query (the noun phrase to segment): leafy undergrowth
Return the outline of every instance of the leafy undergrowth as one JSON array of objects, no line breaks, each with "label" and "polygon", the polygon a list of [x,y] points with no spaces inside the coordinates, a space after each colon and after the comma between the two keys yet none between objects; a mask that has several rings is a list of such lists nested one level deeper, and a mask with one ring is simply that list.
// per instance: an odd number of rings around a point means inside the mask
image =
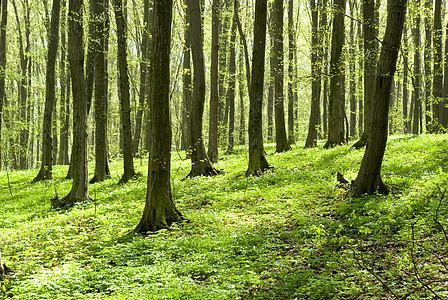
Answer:
[{"label": "leafy undergrowth", "polygon": [[[50,210],[50,199],[68,193],[72,182],[63,180],[68,167],[58,165],[55,169],[55,180],[30,185],[36,170],[0,174],[0,247],[5,263],[15,271],[1,280],[0,298],[29,299],[394,299],[448,298],[448,258],[447,221],[448,139],[447,135],[392,137],[389,141],[382,172],[384,180],[392,188],[389,196],[376,195],[354,200],[344,200],[344,187],[337,187],[336,172],[342,172],[348,180],[355,179],[364,150],[348,150],[349,145],[328,150],[316,149],[303,149],[297,144],[292,151],[281,154],[268,154],[267,159],[275,168],[273,172],[260,177],[244,178],[247,165],[247,148],[237,148],[236,154],[223,156],[217,167],[224,170],[224,174],[210,178],[197,178],[182,180],[189,172],[189,161],[180,159],[184,153],[173,153],[172,176],[173,195],[178,208],[189,221],[147,236],[132,233],[142,214],[146,189],[146,175],[117,186],[122,171],[119,160],[111,162],[112,179],[89,186],[93,201],[62,211]],[[143,174],[147,174],[147,160],[136,160],[136,167]],[[267,145],[267,153],[274,153],[273,145]]]}]

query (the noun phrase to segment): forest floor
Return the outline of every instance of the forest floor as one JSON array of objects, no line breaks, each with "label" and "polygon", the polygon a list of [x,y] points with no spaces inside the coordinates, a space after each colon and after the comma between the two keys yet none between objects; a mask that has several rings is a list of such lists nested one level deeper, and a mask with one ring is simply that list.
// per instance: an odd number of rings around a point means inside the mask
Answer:
[{"label": "forest floor", "polygon": [[0,248],[4,262],[14,271],[1,280],[0,298],[29,299],[419,299],[448,298],[448,152],[448,135],[424,135],[419,136],[396,136],[389,139],[382,171],[384,180],[391,188],[390,196],[376,195],[353,200],[344,200],[345,188],[337,186],[336,173],[341,172],[350,181],[356,177],[364,150],[349,150],[349,145],[323,151],[321,143],[317,149],[302,149],[302,142],[286,153],[274,154],[274,145],[267,145],[268,161],[276,168],[263,176],[246,178],[244,174],[247,167],[247,147],[238,148],[234,155],[223,155],[217,166],[224,174],[210,178],[197,178],[182,180],[189,172],[189,161],[184,159],[184,153],[173,152],[172,173],[173,196],[178,208],[189,221],[147,236],[137,235],[132,232],[140,219],[145,202],[147,159],[136,159],[135,164],[142,176],[122,185],[116,185],[121,175],[121,161],[111,161],[112,179],[89,186],[93,201],[66,210],[50,211],[50,199],[68,193],[72,182],[63,180],[68,167],[59,165],[55,169],[55,180],[30,184],[38,170],[0,173]]}]

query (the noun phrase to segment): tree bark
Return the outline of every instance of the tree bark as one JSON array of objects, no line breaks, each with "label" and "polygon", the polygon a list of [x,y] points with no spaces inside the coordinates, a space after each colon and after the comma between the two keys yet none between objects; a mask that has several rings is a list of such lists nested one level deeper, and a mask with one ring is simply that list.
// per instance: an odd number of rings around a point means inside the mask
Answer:
[{"label": "tree bark", "polygon": [[255,5],[254,39],[252,62],[252,75],[250,91],[249,132],[249,161],[248,168],[246,172],[246,176],[258,176],[262,174],[271,167],[267,161],[265,155],[263,143],[262,128],[262,108],[263,98],[264,76],[265,47],[266,41],[266,27],[267,5],[267,0],[256,0]]},{"label": "tree bark", "polygon": [[202,19],[200,1],[198,0],[191,0],[189,3],[190,28],[191,48],[193,60],[193,66],[194,70],[193,77],[193,95],[191,115],[191,142],[192,148],[191,159],[192,167],[190,172],[186,177],[205,176],[210,176],[219,174],[218,170],[213,167],[206,152],[202,136],[202,121],[204,109],[205,97],[205,76],[204,65],[203,42],[203,38]]},{"label": "tree bark", "polygon": [[105,69],[106,57],[105,44],[107,41],[106,37],[108,29],[105,25],[106,15],[108,12],[108,0],[91,0],[91,9],[93,12],[94,22],[92,50],[94,55],[94,63],[95,103],[94,101],[95,109],[95,172],[93,178],[89,181],[92,183],[103,181],[110,177],[110,173],[107,154],[107,137],[108,107],[107,74]]},{"label": "tree bark", "polygon": [[274,43],[273,22],[274,18],[273,17],[273,9],[271,5],[270,13],[269,28],[268,28],[270,40],[269,63],[269,75],[268,88],[267,111],[267,139],[268,143],[274,142],[274,90],[275,86],[274,82],[275,66],[275,59],[274,61],[275,54],[273,48]]},{"label": "tree bark", "polygon": [[245,145],[245,107],[244,103],[245,91],[244,87],[243,68],[243,62],[242,60],[243,58],[241,54],[238,57],[238,70],[239,72],[238,77],[239,91],[239,95],[240,103],[239,101],[240,118],[239,131],[239,135],[238,139],[240,145]]},{"label": "tree bark", "polygon": [[149,87],[149,66],[151,38],[150,23],[150,0],[144,0],[144,18],[143,22],[141,48],[140,73],[140,81],[139,100],[136,119],[135,131],[133,141],[133,152],[135,156],[139,152],[139,148],[141,140],[142,125],[143,117],[143,113],[147,104],[147,98]]},{"label": "tree bark", "polygon": [[[432,108],[433,108],[432,117],[434,124],[431,124],[430,104],[428,100],[427,110],[425,115],[426,119],[427,131],[431,132],[434,131],[438,131],[438,128],[432,128],[432,126],[437,124],[440,119],[440,113],[443,108],[444,103],[442,99],[443,97],[443,61],[442,38],[443,34],[442,29],[442,0],[435,0],[434,10],[433,45],[434,50],[433,87],[433,96],[434,98]],[[427,59],[425,54],[425,67],[430,60]],[[430,0],[425,1],[430,2]]]},{"label": "tree bark", "polygon": [[356,84],[356,66],[355,47],[356,43],[355,38],[355,9],[354,0],[351,0],[349,4],[351,13],[350,26],[350,31],[349,38],[350,36],[349,55],[349,87],[350,91],[349,93],[350,101],[349,120],[350,124],[349,129],[349,136],[352,137],[356,136],[357,110]]},{"label": "tree bark", "polygon": [[371,106],[375,83],[375,79],[377,60],[377,47],[376,36],[375,15],[375,5],[374,0],[363,0],[363,23],[364,45],[364,100],[363,107],[364,111],[363,115],[364,125],[363,123],[364,131],[360,138],[352,147],[358,149],[365,147],[366,145],[370,127],[370,122]]},{"label": "tree bark", "polygon": [[6,74],[5,69],[6,71],[6,37],[7,15],[7,5],[8,1],[1,1],[1,12],[0,35],[0,172],[2,169],[2,134],[3,112],[3,108],[6,101],[5,82]]},{"label": "tree bark", "polygon": [[[404,50],[403,57],[403,62],[404,66],[403,75],[403,94],[402,92],[403,102],[403,108],[404,132],[406,133],[410,133],[410,126],[408,110],[409,95],[408,84],[408,72],[409,68],[408,57],[408,52]],[[406,49],[407,47],[407,28],[405,23],[404,28],[404,33],[403,44],[403,48]]]},{"label": "tree bark", "polygon": [[[421,82],[422,76],[421,72],[420,47],[421,43],[420,24],[421,23],[420,10],[415,13],[417,14],[413,30],[413,34],[415,47],[414,54],[414,74],[415,78],[414,83],[414,90],[413,99],[414,105],[413,114],[412,133],[417,134],[421,133],[420,123],[421,121],[421,111],[422,106],[421,99]],[[420,5],[420,0],[416,0],[417,7],[421,6]]]},{"label": "tree bark", "polygon": [[328,140],[324,146],[324,148],[330,148],[345,143],[345,131],[344,127],[345,106],[343,94],[344,92],[341,83],[343,63],[342,50],[344,42],[344,22],[345,0],[337,0],[334,2],[335,10],[333,21],[332,42],[330,68],[330,85],[329,108]]},{"label": "tree bark", "polygon": [[172,197],[170,181],[171,143],[170,104],[169,105],[170,91],[170,48],[171,34],[172,0],[154,0],[155,18],[153,44],[153,72],[151,74],[151,96],[150,109],[151,143],[150,156],[148,170],[148,177],[146,202],[142,218],[135,230],[136,232],[145,233],[169,227],[173,222],[178,222],[182,220],[182,216],[176,208]]},{"label": "tree bark", "polygon": [[209,132],[208,155],[212,163],[218,162],[218,117],[219,103],[219,87],[218,83],[219,79],[219,38],[220,16],[221,5],[219,0],[213,0],[212,9],[212,35],[210,77],[210,103],[209,126]]},{"label": "tree bark", "polygon": [[[294,65],[295,48],[293,12],[294,2],[293,0],[289,0],[288,3],[288,59],[288,122],[288,141],[289,145],[295,144],[295,132],[294,127],[295,121],[294,114],[295,100],[295,96],[294,81],[297,79],[295,78]],[[320,108],[319,113],[320,115]]]},{"label": "tree bark", "polygon": [[347,197],[352,198],[359,197],[365,193],[372,194],[377,191],[381,193],[388,193],[388,189],[381,179],[381,167],[387,140],[387,128],[392,82],[396,67],[396,63],[400,46],[406,10],[406,0],[389,0],[388,11],[387,24],[380,55],[373,99],[373,105],[371,125],[366,151],[364,155],[358,175],[347,194]]},{"label": "tree bark", "polygon": [[53,155],[52,127],[53,123],[53,112],[55,108],[56,96],[55,85],[56,87],[55,76],[55,69],[59,38],[59,25],[61,0],[53,0],[53,4],[51,20],[49,40],[47,56],[46,79],[46,97],[44,115],[42,137],[42,161],[40,170],[36,177],[32,181],[33,183],[44,180],[52,179]]},{"label": "tree bark", "polygon": [[276,140],[276,151],[278,153],[287,151],[291,149],[287,138],[285,125],[284,108],[283,81],[284,76],[283,53],[283,0],[274,0],[273,5],[274,20],[273,24],[274,44],[273,48],[274,52],[274,60],[275,64],[274,77],[274,113]]},{"label": "tree bark", "polygon": [[190,158],[191,150],[191,115],[192,97],[191,62],[190,35],[189,12],[188,6],[185,10],[184,42],[183,53],[183,106],[182,125],[183,123],[182,132],[182,149],[187,151],[187,158]]},{"label": "tree bark", "polygon": [[125,16],[123,13],[123,9],[122,0],[115,0],[114,9],[117,26],[118,47],[117,50],[117,64],[119,72],[119,90],[120,104],[121,126],[123,138],[123,162],[124,172],[119,182],[124,183],[128,181],[136,175],[133,160],[133,153],[132,136],[130,116],[130,102],[129,83],[127,59],[127,28]]},{"label": "tree bark", "polygon": [[448,22],[446,26],[445,45],[445,52],[444,77],[444,86],[443,97],[440,109],[440,114],[439,121],[440,125],[444,128],[448,128],[448,110],[447,106],[448,102]]},{"label": "tree bark", "polygon": [[228,142],[227,153],[233,153],[234,147],[234,139],[235,117],[235,102],[236,64],[236,50],[235,52],[236,44],[237,16],[237,1],[235,1],[234,13],[231,30],[230,46],[229,65],[229,77],[227,93],[227,102],[229,105],[228,130]]},{"label": "tree bark", "polygon": [[90,200],[88,181],[87,146],[87,97],[84,67],[84,48],[83,25],[83,0],[69,0],[69,42],[68,46],[69,52],[69,58],[73,97],[73,145],[71,166],[73,171],[73,182],[71,190],[67,196],[61,199],[57,198],[51,200],[51,206],[56,209],[61,208],[70,207],[79,202]]},{"label": "tree bark", "polygon": [[320,113],[319,100],[320,102],[320,85],[321,61],[318,59],[321,48],[319,47],[318,22],[319,9],[316,5],[316,0],[311,0],[310,3],[311,16],[312,20],[311,39],[311,94],[311,108],[309,120],[308,135],[305,144],[305,148],[309,148],[316,147],[317,143],[318,133],[318,116]]}]

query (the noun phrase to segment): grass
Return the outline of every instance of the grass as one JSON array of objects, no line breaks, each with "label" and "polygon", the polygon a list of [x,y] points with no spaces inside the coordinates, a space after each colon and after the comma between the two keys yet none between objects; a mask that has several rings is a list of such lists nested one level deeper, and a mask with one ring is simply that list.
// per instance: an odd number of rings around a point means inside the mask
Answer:
[{"label": "grass", "polygon": [[[447,241],[442,230],[447,230],[448,204],[442,195],[448,181],[448,137],[444,135],[394,136],[389,141],[383,166],[383,179],[393,189],[389,196],[376,195],[354,200],[344,200],[345,189],[337,187],[336,172],[341,172],[350,180],[355,179],[364,150],[348,150],[349,145],[328,150],[304,149],[297,145],[288,153],[274,154],[274,145],[267,145],[268,160],[276,170],[261,177],[244,178],[247,165],[247,148],[237,148],[236,154],[223,156],[217,167],[224,170],[225,174],[209,178],[182,179],[189,173],[189,162],[182,159],[184,153],[173,153],[172,172],[173,195],[178,208],[189,221],[147,236],[131,233],[141,217],[146,194],[146,175],[122,185],[117,185],[121,172],[121,161],[111,162],[112,176],[110,180],[89,186],[93,200],[65,211],[50,211],[50,198],[67,194],[72,182],[63,180],[68,167],[56,165],[54,181],[29,184],[37,170],[0,174],[0,247],[5,263],[15,271],[1,281],[0,298],[29,299],[387,299],[391,298],[420,299],[448,296]],[[136,161],[137,171],[147,174],[147,159]]]}]

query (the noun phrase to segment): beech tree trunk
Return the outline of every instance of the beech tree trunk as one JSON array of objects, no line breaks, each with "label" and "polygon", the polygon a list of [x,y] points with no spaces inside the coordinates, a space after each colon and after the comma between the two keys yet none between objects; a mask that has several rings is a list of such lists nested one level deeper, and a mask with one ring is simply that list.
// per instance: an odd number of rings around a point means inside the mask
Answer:
[{"label": "beech tree trunk", "polygon": [[186,150],[187,154],[187,158],[189,158],[191,153],[191,118],[192,96],[191,68],[191,60],[190,37],[189,10],[186,6],[185,13],[185,18],[184,37],[185,43],[183,49],[183,97],[182,134],[182,150]]},{"label": "beech tree trunk", "polygon": [[373,105],[371,125],[367,146],[358,175],[348,191],[347,197],[352,198],[359,197],[365,193],[372,194],[377,191],[381,193],[388,193],[388,189],[381,179],[381,167],[387,140],[387,127],[392,83],[396,67],[396,63],[400,46],[406,11],[406,0],[389,0],[387,23],[378,65],[378,73],[376,77]]},{"label": "beech tree trunk", "polygon": [[[424,0],[425,9],[424,10],[425,37],[424,46],[424,61],[426,62],[424,65],[425,97],[425,124],[426,132],[433,132],[434,130],[432,122],[432,119],[437,120],[431,117],[431,100],[432,90],[434,91],[434,98],[438,92],[432,89],[432,80],[433,76],[431,71],[432,51],[431,47],[432,45],[432,38],[434,38],[434,81],[438,75],[436,67],[437,63],[436,62],[438,56],[443,59],[442,56],[442,47],[440,43],[440,47],[436,45],[437,39],[441,42],[441,37],[438,37],[438,33],[442,34],[441,27],[441,22],[440,25],[439,32],[434,32],[434,35],[432,35],[431,17],[432,4],[432,0]],[[442,92],[443,73],[443,69],[441,69],[442,73],[439,77],[440,77],[440,96]],[[442,64],[440,64],[439,69],[442,68]]]},{"label": "beech tree trunk", "polygon": [[34,183],[43,180],[47,180],[52,178],[53,156],[53,145],[52,136],[53,114],[55,107],[56,97],[56,93],[55,89],[56,85],[55,78],[55,73],[56,59],[58,47],[59,35],[60,4],[61,0],[53,0],[53,5],[52,12],[47,56],[46,79],[46,97],[44,113],[42,137],[42,161],[40,170],[36,177],[31,181]]},{"label": "beech tree trunk", "polygon": [[448,128],[448,108],[446,107],[448,104],[448,22],[446,26],[445,45],[445,52],[444,77],[444,85],[443,98],[440,109],[440,114],[439,121],[440,125],[444,128]]},{"label": "beech tree trunk", "polygon": [[274,51],[274,60],[275,64],[274,75],[274,107],[276,143],[276,151],[278,153],[287,151],[291,149],[287,138],[285,125],[284,106],[283,81],[284,77],[283,52],[283,0],[274,0],[273,5],[273,25],[274,43],[273,47]]},{"label": "beech tree trunk", "polygon": [[227,153],[232,153],[234,146],[234,139],[235,117],[235,103],[236,69],[236,50],[235,52],[236,44],[237,16],[237,6],[235,5],[233,18],[231,30],[230,46],[229,67],[229,77],[227,93],[227,102],[229,105],[228,130],[228,142]]},{"label": "beech tree trunk", "polygon": [[209,132],[208,155],[212,163],[218,162],[218,124],[219,96],[219,87],[218,83],[219,79],[219,38],[220,16],[221,5],[219,0],[213,0],[212,9],[212,29],[211,54],[210,77],[210,103],[209,126]]},{"label": "beech tree trunk", "polygon": [[288,91],[288,143],[291,145],[295,143],[295,133],[294,126],[295,120],[294,115],[295,99],[295,95],[294,82],[296,81],[294,69],[295,46],[293,13],[294,1],[290,0],[288,2],[288,58],[288,85],[287,83]]},{"label": "beech tree trunk", "polygon": [[149,90],[149,69],[150,49],[151,42],[150,19],[150,0],[144,0],[144,15],[142,33],[141,49],[140,72],[139,100],[138,105],[136,120],[135,131],[133,141],[133,152],[135,156],[139,152],[139,148],[141,140],[142,125],[143,117],[143,112],[148,110],[144,108],[147,104],[147,97]]},{"label": "beech tree trunk", "polygon": [[[406,133],[410,133],[410,124],[409,120],[410,118],[408,112],[409,93],[408,86],[408,68],[409,70],[408,54],[406,50],[403,54],[403,62],[404,66],[403,75],[403,89],[402,98],[403,96],[402,103],[403,108],[404,132]],[[403,41],[403,48],[407,49],[407,32],[406,25],[405,23],[403,31],[404,36]]]},{"label": "beech tree trunk", "polygon": [[4,0],[5,1],[1,1],[1,6],[0,39],[0,172],[2,169],[2,134],[3,112],[3,108],[6,101],[5,85],[6,69],[6,37],[7,15],[7,5],[8,1]]},{"label": "beech tree trunk", "polygon": [[[413,100],[414,104],[413,109],[412,134],[418,134],[422,132],[420,127],[422,107],[421,98],[421,84],[422,80],[421,67],[421,61],[420,56],[421,54],[420,49],[421,41],[420,24],[421,22],[420,11],[415,12],[417,15],[413,29],[413,35],[415,47],[414,54],[414,74],[415,78],[414,83],[414,87]],[[420,0],[416,0],[417,7],[421,6],[420,5]]]},{"label": "beech tree trunk", "polygon": [[262,109],[263,99],[264,77],[265,50],[266,42],[266,29],[267,7],[267,0],[256,0],[255,5],[254,39],[252,62],[252,75],[250,91],[249,132],[249,161],[248,168],[246,172],[246,176],[257,176],[261,175],[267,170],[271,168],[265,157],[262,132]]},{"label": "beech tree trunk", "polygon": [[182,216],[176,208],[172,198],[170,177],[171,149],[171,142],[170,105],[169,101],[170,95],[170,48],[171,34],[172,0],[154,0],[155,18],[153,44],[153,72],[151,74],[151,94],[150,111],[151,143],[150,156],[148,168],[148,175],[146,201],[142,217],[135,230],[136,232],[145,233],[169,227],[173,222],[178,222],[182,220]]},{"label": "beech tree trunk", "polygon": [[108,29],[105,25],[106,15],[108,12],[108,0],[91,0],[91,9],[93,12],[94,21],[93,37],[94,69],[95,97],[95,170],[94,177],[89,181],[92,183],[103,181],[110,177],[110,173],[107,154],[107,124],[108,106],[107,75],[105,67],[106,60],[105,57],[106,53],[105,44],[107,41],[106,37]]},{"label": "beech tree trunk", "polygon": [[186,177],[203,176],[208,176],[217,175],[219,172],[212,165],[205,149],[202,136],[202,121],[204,109],[205,97],[205,79],[203,45],[203,37],[202,20],[200,0],[190,0],[188,5],[190,20],[190,28],[191,48],[193,60],[193,66],[194,70],[193,77],[193,96],[190,123],[191,121],[191,142],[192,148],[191,159],[192,167],[190,172]]},{"label": "beech tree trunk", "polygon": [[329,105],[328,110],[329,112],[328,139],[323,148],[329,148],[345,143],[345,132],[344,125],[345,107],[343,91],[341,82],[343,63],[342,50],[344,42],[344,18],[345,0],[335,0],[334,4],[335,10],[333,20],[332,42],[330,68],[330,88]]},{"label": "beech tree trunk", "polygon": [[88,181],[87,146],[87,96],[84,66],[84,48],[83,25],[83,12],[82,8],[83,0],[69,0],[69,41],[68,45],[69,53],[69,58],[73,97],[73,148],[71,165],[73,172],[73,182],[71,190],[67,196],[61,199],[57,198],[51,200],[51,206],[56,209],[73,206],[75,203],[90,200]]},{"label": "beech tree trunk", "polygon": [[115,0],[114,9],[117,26],[117,37],[118,42],[117,53],[117,64],[119,72],[119,89],[120,105],[121,125],[123,140],[123,162],[124,172],[119,182],[124,183],[128,181],[136,175],[133,160],[133,150],[131,126],[130,113],[131,113],[130,104],[129,81],[127,59],[127,36],[125,15],[123,13],[123,9],[122,0]]},{"label": "beech tree trunk", "polygon": [[[443,34],[442,29],[442,0],[435,0],[434,7],[433,46],[434,51],[433,86],[433,92],[434,102],[432,106],[433,110],[432,112],[432,116],[434,124],[431,124],[431,120],[430,107],[429,102],[428,105],[427,110],[425,115],[426,119],[426,124],[429,132],[438,131],[438,128],[429,128],[437,124],[440,120],[440,113],[443,108],[444,104],[443,97],[443,57],[442,38]],[[425,55],[425,62],[431,61],[427,59]],[[431,0],[425,0],[429,2]],[[426,62],[425,66],[428,64]]]},{"label": "beech tree trunk", "polygon": [[320,113],[319,100],[320,102],[320,80],[321,62],[318,58],[319,56],[318,52],[322,49],[319,46],[318,23],[318,18],[319,10],[317,6],[315,0],[311,0],[310,3],[311,16],[312,20],[311,39],[311,108],[309,120],[308,135],[305,144],[305,148],[311,148],[317,145],[318,132],[317,134],[318,116]]},{"label": "beech tree trunk", "polygon": [[268,29],[270,40],[269,63],[269,75],[268,88],[267,111],[267,139],[268,143],[274,142],[274,93],[275,83],[274,77],[275,69],[275,59],[274,61],[275,54],[273,48],[274,43],[273,24],[273,10],[271,5],[270,13],[271,17],[269,22],[270,26]]}]

